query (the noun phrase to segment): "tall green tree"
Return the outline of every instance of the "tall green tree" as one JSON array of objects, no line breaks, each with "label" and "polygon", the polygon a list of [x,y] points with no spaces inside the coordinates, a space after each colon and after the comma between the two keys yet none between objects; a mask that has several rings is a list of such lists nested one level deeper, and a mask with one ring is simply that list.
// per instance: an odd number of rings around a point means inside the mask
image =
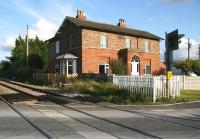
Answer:
[{"label": "tall green tree", "polygon": [[46,71],[48,62],[48,50],[47,43],[46,43],[38,38],[39,37],[35,37],[35,39],[29,39],[29,55],[28,60],[29,58],[29,63],[27,67],[26,62],[26,44],[25,39],[21,38],[21,36],[20,36],[16,39],[15,43],[15,47],[11,52],[11,57],[8,58],[9,61],[2,61],[1,64],[0,75],[7,75],[15,77],[17,79],[21,80],[25,80],[32,77],[32,73],[35,72],[42,71]]}]

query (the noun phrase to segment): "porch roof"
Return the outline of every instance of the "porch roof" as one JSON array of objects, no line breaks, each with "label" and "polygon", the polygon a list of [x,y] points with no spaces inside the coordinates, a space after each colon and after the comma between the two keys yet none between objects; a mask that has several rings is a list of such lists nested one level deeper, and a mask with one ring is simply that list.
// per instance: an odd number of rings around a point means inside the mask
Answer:
[{"label": "porch roof", "polygon": [[67,59],[77,59],[79,57],[77,57],[72,54],[69,54],[67,53],[56,57],[56,60]]}]

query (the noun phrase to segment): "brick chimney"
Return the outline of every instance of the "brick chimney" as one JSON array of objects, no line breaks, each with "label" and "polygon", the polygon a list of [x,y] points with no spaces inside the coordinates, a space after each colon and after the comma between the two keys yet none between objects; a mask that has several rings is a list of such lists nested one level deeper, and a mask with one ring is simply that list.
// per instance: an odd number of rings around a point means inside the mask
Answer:
[{"label": "brick chimney", "polygon": [[126,27],[125,20],[123,19],[119,19],[119,21],[118,26],[121,27]]},{"label": "brick chimney", "polygon": [[81,10],[77,10],[77,14],[76,18],[82,20],[86,20],[86,16],[85,12]]}]

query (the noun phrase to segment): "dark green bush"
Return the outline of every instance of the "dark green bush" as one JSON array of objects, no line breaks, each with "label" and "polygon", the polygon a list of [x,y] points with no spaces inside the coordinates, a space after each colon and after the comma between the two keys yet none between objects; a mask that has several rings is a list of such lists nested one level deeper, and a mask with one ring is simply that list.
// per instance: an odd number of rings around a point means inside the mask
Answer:
[{"label": "dark green bush", "polygon": [[111,66],[112,72],[113,74],[122,75],[126,75],[127,73],[127,66],[123,63],[121,59],[117,60],[112,60],[111,62]]}]

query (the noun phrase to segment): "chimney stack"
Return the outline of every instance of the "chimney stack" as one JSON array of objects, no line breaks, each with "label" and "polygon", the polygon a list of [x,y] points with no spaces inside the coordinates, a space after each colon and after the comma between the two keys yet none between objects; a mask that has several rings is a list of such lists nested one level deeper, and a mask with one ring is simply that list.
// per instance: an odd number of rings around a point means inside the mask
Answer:
[{"label": "chimney stack", "polygon": [[77,10],[77,14],[76,18],[82,20],[86,20],[86,15],[84,11],[82,10]]},{"label": "chimney stack", "polygon": [[119,21],[118,26],[121,27],[126,27],[125,22],[125,20],[123,19],[119,19]]}]

